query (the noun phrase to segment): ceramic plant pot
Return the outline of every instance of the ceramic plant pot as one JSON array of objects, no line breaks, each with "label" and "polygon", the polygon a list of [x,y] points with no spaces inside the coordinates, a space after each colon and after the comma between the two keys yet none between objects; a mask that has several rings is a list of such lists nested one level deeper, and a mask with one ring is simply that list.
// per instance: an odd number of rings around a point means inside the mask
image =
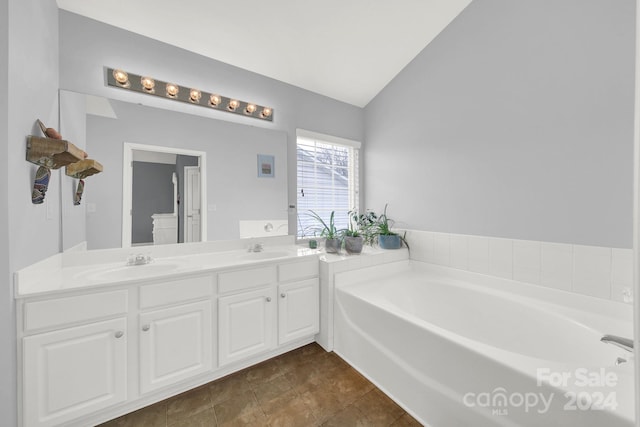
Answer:
[{"label": "ceramic plant pot", "polygon": [[325,248],[327,253],[339,253],[341,248],[341,243],[342,243],[340,239],[326,239],[325,242]]},{"label": "ceramic plant pot", "polygon": [[358,254],[362,252],[363,246],[363,236],[352,237],[354,236],[346,236],[345,239],[345,250],[350,254]]},{"label": "ceramic plant pot", "polygon": [[379,246],[384,249],[399,249],[402,245],[402,241],[400,235],[379,235],[378,240]]}]

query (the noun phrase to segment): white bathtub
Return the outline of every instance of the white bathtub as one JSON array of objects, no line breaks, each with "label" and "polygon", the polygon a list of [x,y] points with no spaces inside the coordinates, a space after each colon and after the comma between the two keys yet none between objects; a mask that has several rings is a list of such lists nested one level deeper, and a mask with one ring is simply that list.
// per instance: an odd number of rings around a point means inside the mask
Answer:
[{"label": "white bathtub", "polygon": [[632,337],[632,306],[493,277],[410,261],[404,261],[336,275],[334,342],[335,351],[387,393],[422,423],[433,427],[478,426],[556,426],[597,427],[632,426],[634,417],[633,361],[616,365],[617,358],[628,358],[628,352],[599,341],[604,333]]}]

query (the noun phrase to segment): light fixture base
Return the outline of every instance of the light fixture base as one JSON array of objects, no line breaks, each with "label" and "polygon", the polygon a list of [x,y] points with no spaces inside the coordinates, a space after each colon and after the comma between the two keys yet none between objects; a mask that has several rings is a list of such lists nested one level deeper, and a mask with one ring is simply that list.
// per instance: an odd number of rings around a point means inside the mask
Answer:
[{"label": "light fixture base", "polygon": [[[147,75],[142,76],[119,69],[106,67],[107,86],[118,88],[180,102],[196,105],[214,110],[227,112],[264,121],[268,121],[272,122],[274,116],[272,107],[263,106],[250,102],[241,101],[234,98],[225,97],[215,92],[209,92],[192,89],[193,88],[151,78]],[[115,75],[126,75],[128,78],[126,84],[123,85],[116,80]],[[147,81],[147,89],[143,85],[143,80],[150,78],[151,82]],[[168,86],[174,86],[178,89],[174,93],[173,87],[170,91]],[[211,102],[212,99],[219,100],[218,104]],[[166,92],[164,89],[154,90],[160,88],[167,88]],[[193,96],[195,91],[197,92],[197,96]]]}]

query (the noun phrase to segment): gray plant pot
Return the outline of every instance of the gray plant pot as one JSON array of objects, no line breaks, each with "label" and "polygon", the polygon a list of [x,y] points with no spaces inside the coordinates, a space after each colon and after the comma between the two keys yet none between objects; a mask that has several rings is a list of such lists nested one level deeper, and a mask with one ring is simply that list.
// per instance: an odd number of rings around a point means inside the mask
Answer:
[{"label": "gray plant pot", "polygon": [[339,253],[341,248],[342,241],[339,239],[326,239],[325,242],[325,248],[327,253]]},{"label": "gray plant pot", "polygon": [[383,249],[399,249],[402,245],[402,241],[399,235],[379,235],[378,240],[379,246]]},{"label": "gray plant pot", "polygon": [[363,236],[352,237],[354,236],[346,236],[345,239],[345,250],[350,254],[358,254],[362,252],[363,246]]}]

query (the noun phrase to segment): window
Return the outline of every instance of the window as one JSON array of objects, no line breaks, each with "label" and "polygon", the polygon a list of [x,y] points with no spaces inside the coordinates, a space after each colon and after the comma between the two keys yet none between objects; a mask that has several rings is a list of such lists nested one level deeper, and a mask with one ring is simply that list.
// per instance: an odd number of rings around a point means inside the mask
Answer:
[{"label": "window", "polygon": [[360,143],[339,138],[298,130],[297,135],[297,202],[298,222],[297,233],[298,237],[311,237],[318,226],[317,221],[309,216],[309,211],[313,210],[328,223],[331,212],[335,210],[335,224],[338,229],[348,228],[348,211],[359,209],[358,156]]}]

